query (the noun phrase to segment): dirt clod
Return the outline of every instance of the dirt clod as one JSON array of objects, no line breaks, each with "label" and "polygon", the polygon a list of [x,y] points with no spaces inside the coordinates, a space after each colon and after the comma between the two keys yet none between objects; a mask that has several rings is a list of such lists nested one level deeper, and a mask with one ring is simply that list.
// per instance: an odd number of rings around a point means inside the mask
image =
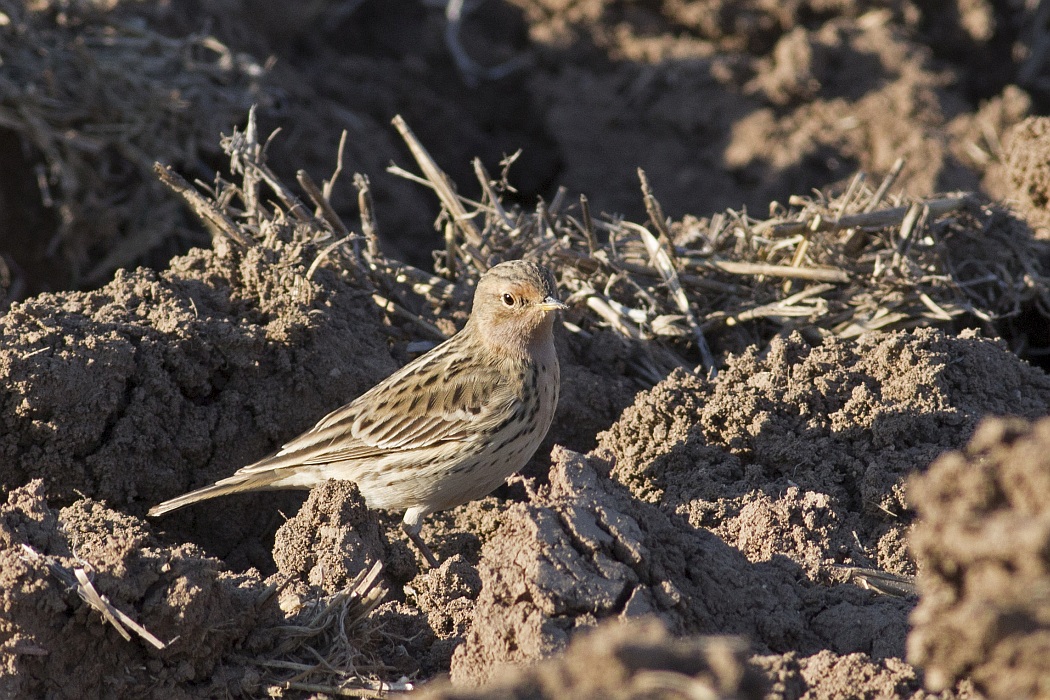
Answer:
[{"label": "dirt clod", "polygon": [[424,690],[419,697],[428,700],[480,700],[512,697],[605,699],[652,698],[688,696],[748,700],[762,699],[763,680],[746,661],[745,644],[736,637],[673,637],[659,621],[647,619],[620,624],[607,623],[576,638],[561,656],[540,663],[530,668],[508,670],[499,678],[475,690],[457,687],[447,683]]},{"label": "dirt clod", "polygon": [[1041,229],[1044,238],[1050,235],[1047,230],[1050,225],[1050,150],[1050,117],[1030,117],[1013,127],[1004,136],[1004,157],[1001,167],[1004,172],[1003,182],[1007,185],[1002,195],[1022,213],[1035,229]]},{"label": "dirt clod", "polygon": [[[275,535],[274,556],[278,577],[290,577],[310,589],[331,593],[341,590],[361,572],[369,570],[375,563],[386,559],[384,534],[375,513],[368,510],[356,486],[350,482],[330,481],[312,491],[300,511],[280,527]],[[285,590],[298,591],[300,587],[296,586]]]},{"label": "dirt clod", "polygon": [[[257,608],[255,604],[263,585],[257,573],[233,574],[192,544],[171,547],[160,544],[142,521],[85,498],[56,513],[47,505],[43,481],[37,480],[10,493],[0,512],[0,693],[4,697],[75,697],[135,694],[147,687],[189,698],[193,687],[218,691],[238,682],[244,672],[222,667],[223,660],[234,648],[260,648],[251,634],[274,618],[274,607]],[[97,592],[168,646],[158,651],[134,636],[129,642],[50,570],[51,565],[70,573],[79,568],[85,570]],[[23,546],[28,546],[40,556],[30,556]],[[75,679],[67,671],[76,668]],[[113,675],[114,666],[123,670]]]},{"label": "dirt clod", "polygon": [[1036,697],[1046,696],[1050,674],[1050,529],[1050,506],[1045,497],[1050,490],[1050,419],[1031,423],[1019,420],[990,419],[984,422],[964,449],[939,457],[928,473],[913,480],[908,494],[919,512],[911,542],[918,565],[921,601],[911,617],[914,628],[908,640],[908,659],[926,670],[927,683],[936,691],[968,676],[979,690],[993,698]]}]

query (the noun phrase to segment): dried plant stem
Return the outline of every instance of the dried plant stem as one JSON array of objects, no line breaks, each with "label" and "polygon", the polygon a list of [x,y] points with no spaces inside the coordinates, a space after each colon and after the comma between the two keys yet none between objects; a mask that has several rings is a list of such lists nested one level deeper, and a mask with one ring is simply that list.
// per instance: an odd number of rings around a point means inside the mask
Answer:
[{"label": "dried plant stem", "polygon": [[436,326],[424,320],[417,315],[412,313],[399,304],[376,293],[371,296],[376,304],[387,313],[411,322],[417,327],[422,330],[429,336],[439,341],[447,340],[447,336]]},{"label": "dried plant stem", "polygon": [[375,215],[374,203],[372,198],[369,179],[364,174],[354,173],[354,184],[358,191],[358,201],[362,230],[366,243],[369,260],[374,261],[380,257],[379,236],[378,224]]},{"label": "dried plant stem", "polygon": [[843,270],[828,268],[808,268],[758,263],[727,261],[683,259],[684,264],[688,269],[703,270],[716,270],[730,274],[746,276],[765,276],[782,278],[837,283],[847,283],[851,280],[849,274]]},{"label": "dried plant stem", "polygon": [[168,187],[182,198],[199,219],[208,226],[213,235],[223,235],[243,247],[247,248],[255,245],[254,241],[244,234],[236,223],[226,215],[224,211],[214,202],[207,199],[170,167],[157,163],[154,167],[154,171],[162,183]]},{"label": "dried plant stem", "polygon": [[647,213],[652,224],[663,244],[667,247],[670,255],[674,248],[673,242],[662,208],[654,195],[646,174],[642,168],[638,168],[637,172],[641,185],[643,199]]},{"label": "dried plant stem", "polygon": [[473,215],[469,214],[461,203],[449,178],[435,163],[429,153],[419,141],[399,114],[391,121],[405,141],[425,176],[430,183],[453,222],[464,237],[463,248],[482,272],[488,268],[487,262],[480,251],[483,242],[480,232],[472,222]]},{"label": "dried plant stem", "polygon": [[[806,221],[775,223],[770,226],[770,234],[777,237],[793,235],[808,230],[821,231],[859,227],[876,228],[899,225],[907,214],[910,207],[905,206],[845,216],[841,219],[823,219],[816,229],[810,229],[810,224]],[[926,202],[932,216],[942,216],[950,212],[965,208],[972,200],[972,195],[966,195],[937,199]]]},{"label": "dried plant stem", "polygon": [[378,683],[373,687],[348,687],[316,683],[307,683],[290,681],[269,686],[271,690],[278,691],[295,690],[310,693],[318,693],[340,697],[363,698],[383,698],[388,697],[390,693],[405,693],[413,690],[415,686],[411,683]]},{"label": "dried plant stem", "polygon": [[164,643],[128,615],[113,605],[106,596],[100,594],[94,586],[83,567],[75,567],[71,571],[61,564],[55,557],[42,555],[27,544],[22,543],[22,549],[27,558],[36,561],[42,561],[56,578],[70,588],[74,589],[82,600],[102,614],[103,618],[127,641],[131,641],[132,637],[130,630],[159,651],[165,649],[170,643]]},{"label": "dried plant stem", "polygon": [[472,164],[477,178],[485,194],[485,198],[488,204],[499,218],[501,224],[506,228],[510,229],[514,228],[514,223],[502,205],[501,201],[494,189],[489,175],[479,158],[474,158]]},{"label": "dried plant stem", "polygon": [[864,213],[869,213],[874,211],[881,203],[887,193],[902,171],[906,163],[906,159],[902,157],[897,159],[884,179],[863,210]]},{"label": "dried plant stem", "polygon": [[779,301],[753,308],[732,316],[725,317],[722,321],[727,325],[732,325],[762,318],[777,317],[806,317],[812,315],[816,309],[797,305],[801,302],[812,297],[818,297],[822,294],[833,289],[833,285],[816,285]]},{"label": "dried plant stem", "polygon": [[335,211],[321,189],[316,184],[306,171],[300,169],[296,174],[297,180],[314,204],[321,216],[333,229],[336,233],[345,238],[352,234]]},{"label": "dried plant stem", "polygon": [[596,255],[600,248],[595,234],[594,227],[589,205],[589,201],[586,196],[581,194],[580,201],[583,231],[585,235],[588,246],[588,251],[591,256]]},{"label": "dried plant stem", "polygon": [[672,298],[693,331],[703,366],[713,373],[716,369],[713,356],[710,350],[701,328],[691,308],[676,271],[669,255],[656,238],[644,227],[638,226],[637,231],[646,247],[655,267],[659,270],[669,289]]}]

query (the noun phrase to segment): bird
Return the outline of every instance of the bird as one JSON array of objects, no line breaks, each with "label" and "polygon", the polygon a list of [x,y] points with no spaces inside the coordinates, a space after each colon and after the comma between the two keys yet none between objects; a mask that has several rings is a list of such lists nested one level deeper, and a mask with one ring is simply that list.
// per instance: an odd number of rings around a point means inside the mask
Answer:
[{"label": "bird", "polygon": [[154,506],[148,514],[155,517],[193,503],[239,492],[282,489],[310,489],[330,479],[354,481],[369,508],[404,512],[401,528],[432,568],[439,563],[419,534],[425,516],[486,496],[527,463],[549,431],[559,398],[560,371],[552,327],[558,311],[569,308],[559,299],[554,276],[548,268],[525,260],[511,260],[491,267],[478,279],[468,320],[461,331],[412,361],[357,398],[325,416],[315,426],[282,446],[278,451],[235,472],[232,476]]}]

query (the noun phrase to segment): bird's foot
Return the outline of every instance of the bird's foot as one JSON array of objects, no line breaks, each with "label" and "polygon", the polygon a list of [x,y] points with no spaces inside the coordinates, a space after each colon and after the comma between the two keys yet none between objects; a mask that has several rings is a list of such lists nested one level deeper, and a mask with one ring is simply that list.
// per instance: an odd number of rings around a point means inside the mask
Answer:
[{"label": "bird's foot", "polygon": [[405,523],[402,523],[402,529],[419,551],[427,562],[431,568],[439,568],[439,563],[435,556],[419,534],[418,529],[412,527]]}]

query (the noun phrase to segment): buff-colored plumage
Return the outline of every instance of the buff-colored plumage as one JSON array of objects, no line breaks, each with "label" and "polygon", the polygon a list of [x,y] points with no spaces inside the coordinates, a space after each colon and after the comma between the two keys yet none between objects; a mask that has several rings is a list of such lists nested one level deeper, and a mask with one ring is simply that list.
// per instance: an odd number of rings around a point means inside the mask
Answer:
[{"label": "buff-colored plumage", "polygon": [[431,564],[437,563],[418,535],[424,516],[486,495],[526,464],[548,431],[558,401],[559,369],[552,332],[555,311],[566,307],[558,299],[553,277],[544,267],[522,261],[511,261],[493,267],[479,279],[470,319],[460,333],[410,363],[350,403],[326,416],[313,428],[283,446],[281,450],[214,484],[160,504],[149,511],[156,516],[195,502],[237,492],[270,489],[311,488],[330,478],[356,482],[368,507],[404,511],[403,528]]}]

